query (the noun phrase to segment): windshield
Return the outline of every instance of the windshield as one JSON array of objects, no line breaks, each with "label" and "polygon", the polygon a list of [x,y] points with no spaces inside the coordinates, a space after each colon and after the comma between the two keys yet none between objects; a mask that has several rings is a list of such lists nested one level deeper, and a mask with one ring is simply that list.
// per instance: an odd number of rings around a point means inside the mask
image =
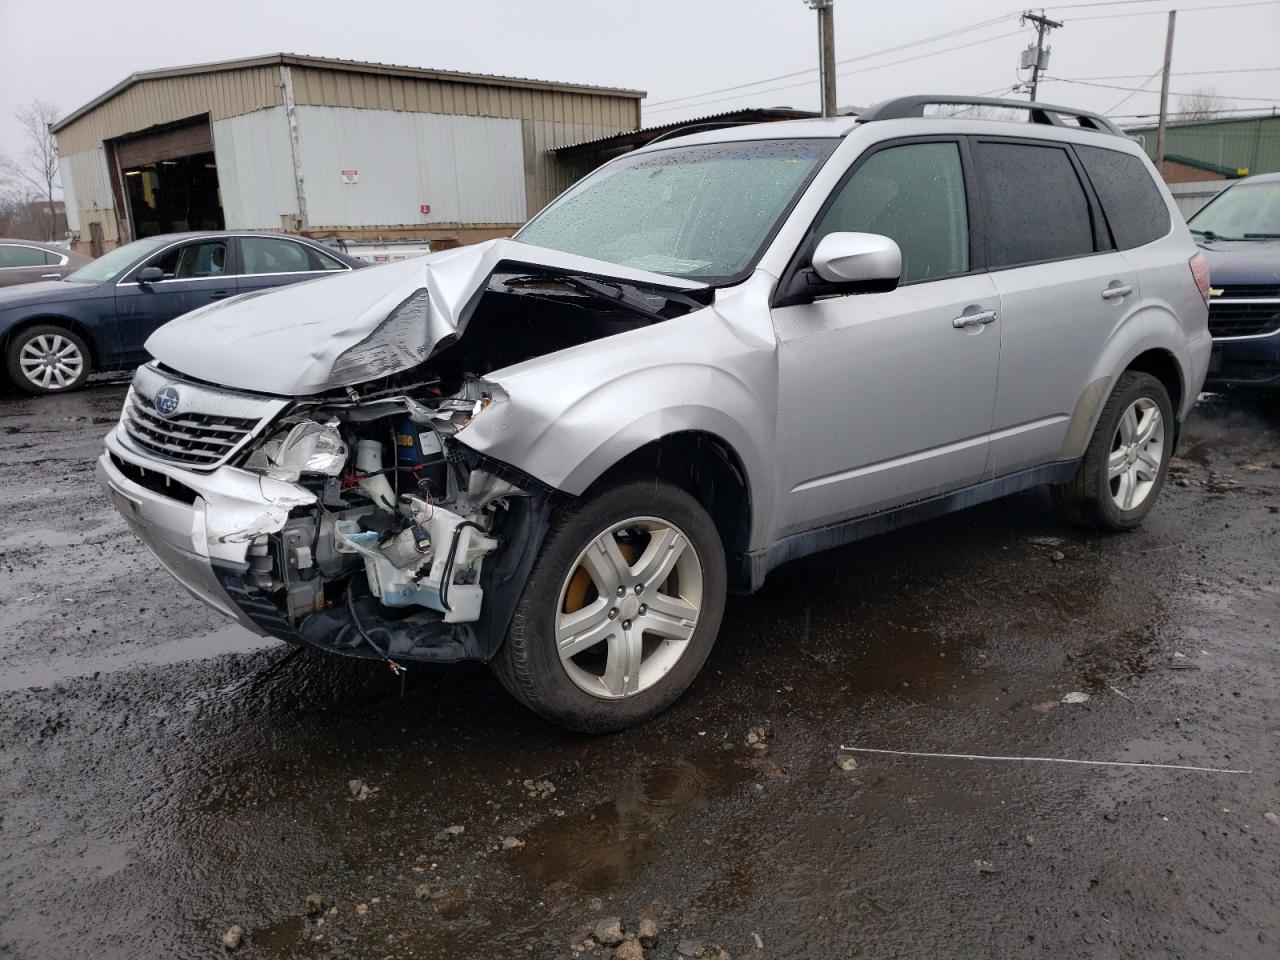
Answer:
[{"label": "windshield", "polygon": [[65,281],[92,283],[99,283],[113,279],[137,260],[168,242],[164,237],[153,237],[135,241],[108,252],[65,277]]},{"label": "windshield", "polygon": [[1213,239],[1253,239],[1280,238],[1280,182],[1242,183],[1228,189],[1190,219],[1189,225],[1193,233]]},{"label": "windshield", "polygon": [[767,140],[680,147],[625,157],[610,164],[577,184],[533,219],[515,238],[522,242],[646,270],[714,283],[735,282],[749,272],[790,206],[839,141],[838,140]]}]

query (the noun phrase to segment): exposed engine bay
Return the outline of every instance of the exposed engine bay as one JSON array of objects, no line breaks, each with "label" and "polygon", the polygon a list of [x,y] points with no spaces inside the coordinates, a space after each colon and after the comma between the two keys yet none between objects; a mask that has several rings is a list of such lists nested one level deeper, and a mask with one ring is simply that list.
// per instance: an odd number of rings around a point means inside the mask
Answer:
[{"label": "exposed engine bay", "polygon": [[[315,502],[292,508],[281,529],[252,536],[244,569],[217,568],[223,588],[254,623],[269,634],[350,655],[397,660],[487,659],[499,645],[555,506],[566,496],[518,470],[468,449],[464,431],[492,405],[507,402],[501,387],[485,375],[522,361],[665,320],[704,306],[709,297],[566,274],[523,270],[492,274],[462,334],[439,343],[424,362],[376,380],[296,400],[235,461],[240,468],[306,489]],[[389,314],[385,324],[394,324],[415,307],[415,293]],[[382,362],[373,348],[358,362]]]}]

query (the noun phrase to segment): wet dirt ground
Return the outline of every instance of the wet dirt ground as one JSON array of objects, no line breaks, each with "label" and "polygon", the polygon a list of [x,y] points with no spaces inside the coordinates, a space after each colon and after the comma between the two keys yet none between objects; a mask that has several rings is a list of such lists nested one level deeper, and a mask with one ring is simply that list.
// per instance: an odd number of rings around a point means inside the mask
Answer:
[{"label": "wet dirt ground", "polygon": [[[222,623],[177,587],[126,530],[92,480],[92,463],[124,395],[115,384],[60,399],[0,398],[0,956],[47,959],[222,956],[227,928],[244,928],[236,957],[605,957],[583,942],[601,917],[658,921],[650,958],[720,946],[735,958],[1280,957],[1280,402],[1210,399],[1193,414],[1172,482],[1143,530],[1109,538],[1061,524],[1040,490],[780,568],[756,597],[732,599],[709,667],[675,709],[644,728],[593,740],[558,732],[514,704],[483,668],[410,669],[405,687],[378,665],[299,653]],[[903,750],[1152,762],[1252,770],[1244,774],[840,754],[840,744]],[[753,727],[764,727],[763,749],[747,743]]]}]

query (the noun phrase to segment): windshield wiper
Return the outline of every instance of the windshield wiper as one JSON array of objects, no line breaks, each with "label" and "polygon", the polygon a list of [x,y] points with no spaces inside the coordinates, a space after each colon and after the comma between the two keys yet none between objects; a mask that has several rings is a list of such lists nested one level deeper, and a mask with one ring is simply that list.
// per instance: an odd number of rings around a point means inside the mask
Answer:
[{"label": "windshield wiper", "polygon": [[1245,232],[1243,238],[1247,240],[1252,239],[1280,239],[1280,233],[1276,232]]}]

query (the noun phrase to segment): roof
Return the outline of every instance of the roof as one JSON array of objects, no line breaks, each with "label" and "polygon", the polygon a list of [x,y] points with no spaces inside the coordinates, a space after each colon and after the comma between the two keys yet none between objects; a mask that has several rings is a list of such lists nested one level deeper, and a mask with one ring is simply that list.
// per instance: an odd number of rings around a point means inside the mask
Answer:
[{"label": "roof", "polygon": [[255,57],[218,61],[146,71],[135,72],[100,95],[51,125],[50,130],[55,133],[136,84],[146,81],[267,66],[283,65],[411,78],[463,82],[499,86],[644,99],[647,93],[642,90],[540,80],[499,75],[482,74],[286,53],[278,53]]},{"label": "roof", "polygon": [[744,108],[661,124],[556,147],[551,151],[557,154],[588,152],[601,153],[617,149],[634,149],[648,144],[661,137],[686,129],[694,129],[715,126],[733,126],[819,117],[816,113],[789,107]]}]

